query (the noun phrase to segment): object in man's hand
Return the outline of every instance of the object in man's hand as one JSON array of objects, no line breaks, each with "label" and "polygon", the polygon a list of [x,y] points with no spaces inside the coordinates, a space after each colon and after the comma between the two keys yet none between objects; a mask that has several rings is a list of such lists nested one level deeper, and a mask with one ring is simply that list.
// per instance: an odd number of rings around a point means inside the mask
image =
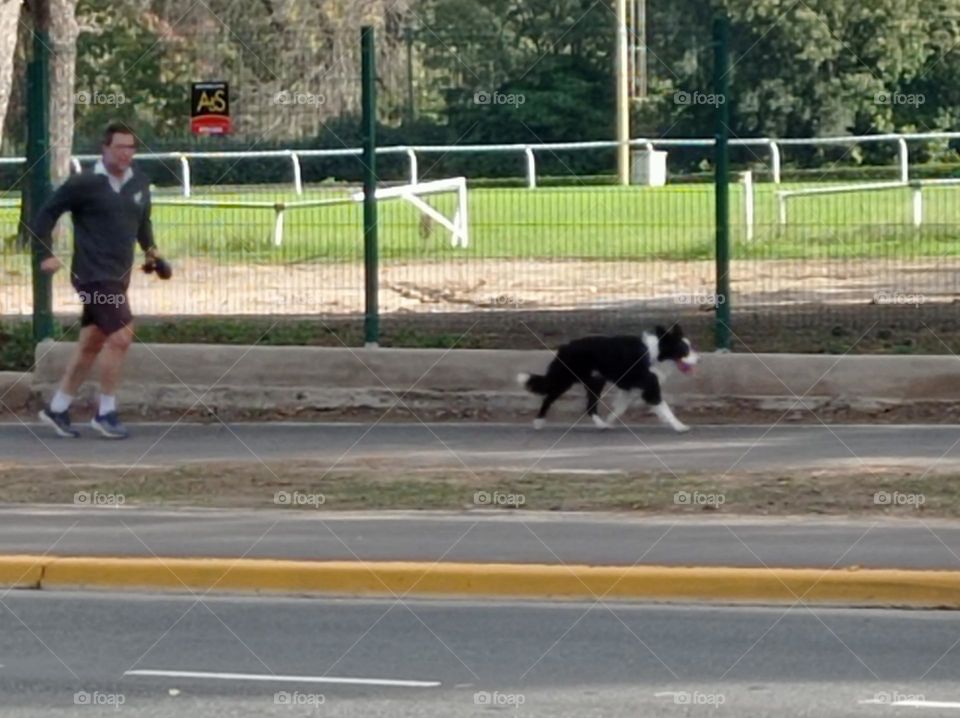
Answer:
[{"label": "object in man's hand", "polygon": [[161,257],[147,259],[142,268],[145,273],[151,273],[155,271],[160,279],[167,280],[172,277],[172,267],[166,260]]}]

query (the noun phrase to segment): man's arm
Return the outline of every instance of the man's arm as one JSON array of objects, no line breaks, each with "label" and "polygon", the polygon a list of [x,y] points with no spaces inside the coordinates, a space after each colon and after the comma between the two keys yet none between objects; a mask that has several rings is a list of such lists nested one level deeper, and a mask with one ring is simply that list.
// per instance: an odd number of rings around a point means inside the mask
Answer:
[{"label": "man's arm", "polygon": [[137,239],[146,256],[146,261],[141,268],[148,273],[156,272],[160,278],[166,280],[171,278],[172,270],[168,262],[162,258],[154,242],[152,223],[150,216],[152,204],[148,189],[145,198],[145,208],[138,231]]},{"label": "man's arm", "polygon": [[159,256],[154,240],[151,216],[152,202],[149,189],[144,189],[145,207],[138,230],[137,240],[141,248],[149,259],[153,259]]},{"label": "man's arm", "polygon": [[52,247],[52,232],[62,214],[73,210],[76,197],[76,183],[72,176],[60,185],[36,213],[32,222],[28,227],[32,237],[32,241],[42,260],[55,256]]}]

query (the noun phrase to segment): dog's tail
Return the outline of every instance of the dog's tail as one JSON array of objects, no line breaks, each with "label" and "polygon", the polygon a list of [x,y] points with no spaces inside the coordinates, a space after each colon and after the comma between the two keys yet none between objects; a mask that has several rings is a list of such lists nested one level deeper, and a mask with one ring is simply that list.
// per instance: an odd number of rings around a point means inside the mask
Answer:
[{"label": "dog's tail", "polygon": [[535,394],[544,395],[548,393],[547,381],[547,377],[542,375],[531,374],[523,372],[518,374],[516,378],[519,385],[523,388]]}]

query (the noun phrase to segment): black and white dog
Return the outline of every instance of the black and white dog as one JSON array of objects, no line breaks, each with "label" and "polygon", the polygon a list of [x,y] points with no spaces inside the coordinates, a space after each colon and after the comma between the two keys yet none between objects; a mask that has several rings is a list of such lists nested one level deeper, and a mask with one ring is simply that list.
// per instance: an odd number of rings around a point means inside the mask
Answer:
[{"label": "black and white dog", "polygon": [[[665,376],[654,364],[672,360],[682,372],[689,373],[700,358],[678,325],[669,330],[657,325],[655,332],[645,332],[640,336],[590,336],[574,340],[560,347],[544,375],[518,374],[517,379],[522,387],[535,394],[545,396],[533,427],[541,429],[550,406],[576,383],[583,384],[587,392],[587,412],[599,428],[609,428],[624,414],[639,394],[660,420],[678,432],[688,431],[689,427],[679,421],[662,398],[660,385]],[[619,389],[610,415],[606,421],[598,413],[597,406],[607,381]]]}]

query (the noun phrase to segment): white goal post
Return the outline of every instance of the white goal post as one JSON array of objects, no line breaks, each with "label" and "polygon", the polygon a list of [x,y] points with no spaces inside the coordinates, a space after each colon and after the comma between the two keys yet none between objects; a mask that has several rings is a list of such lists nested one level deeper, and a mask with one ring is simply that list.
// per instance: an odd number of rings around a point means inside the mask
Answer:
[{"label": "white goal post", "polygon": [[[466,178],[458,177],[377,189],[376,199],[400,198],[410,204],[451,232],[451,246],[466,248],[469,244],[468,207]],[[286,202],[227,200],[211,200],[177,199],[157,197],[152,200],[153,206],[206,207],[220,209],[272,209],[275,213],[273,244],[278,247],[283,243],[285,213],[291,210],[363,202],[365,192],[359,191],[344,197]],[[423,195],[457,192],[457,207],[452,220],[422,200]]]},{"label": "white goal post", "polygon": [[[465,177],[456,177],[375,190],[376,199],[400,198],[411,204],[423,213],[449,230],[452,234],[451,245],[466,248],[469,243],[467,196]],[[450,192],[455,190],[458,195],[457,209],[452,220],[449,219],[421,199],[421,196]],[[352,199],[357,202],[362,202],[366,196],[362,192],[352,194]]]}]

